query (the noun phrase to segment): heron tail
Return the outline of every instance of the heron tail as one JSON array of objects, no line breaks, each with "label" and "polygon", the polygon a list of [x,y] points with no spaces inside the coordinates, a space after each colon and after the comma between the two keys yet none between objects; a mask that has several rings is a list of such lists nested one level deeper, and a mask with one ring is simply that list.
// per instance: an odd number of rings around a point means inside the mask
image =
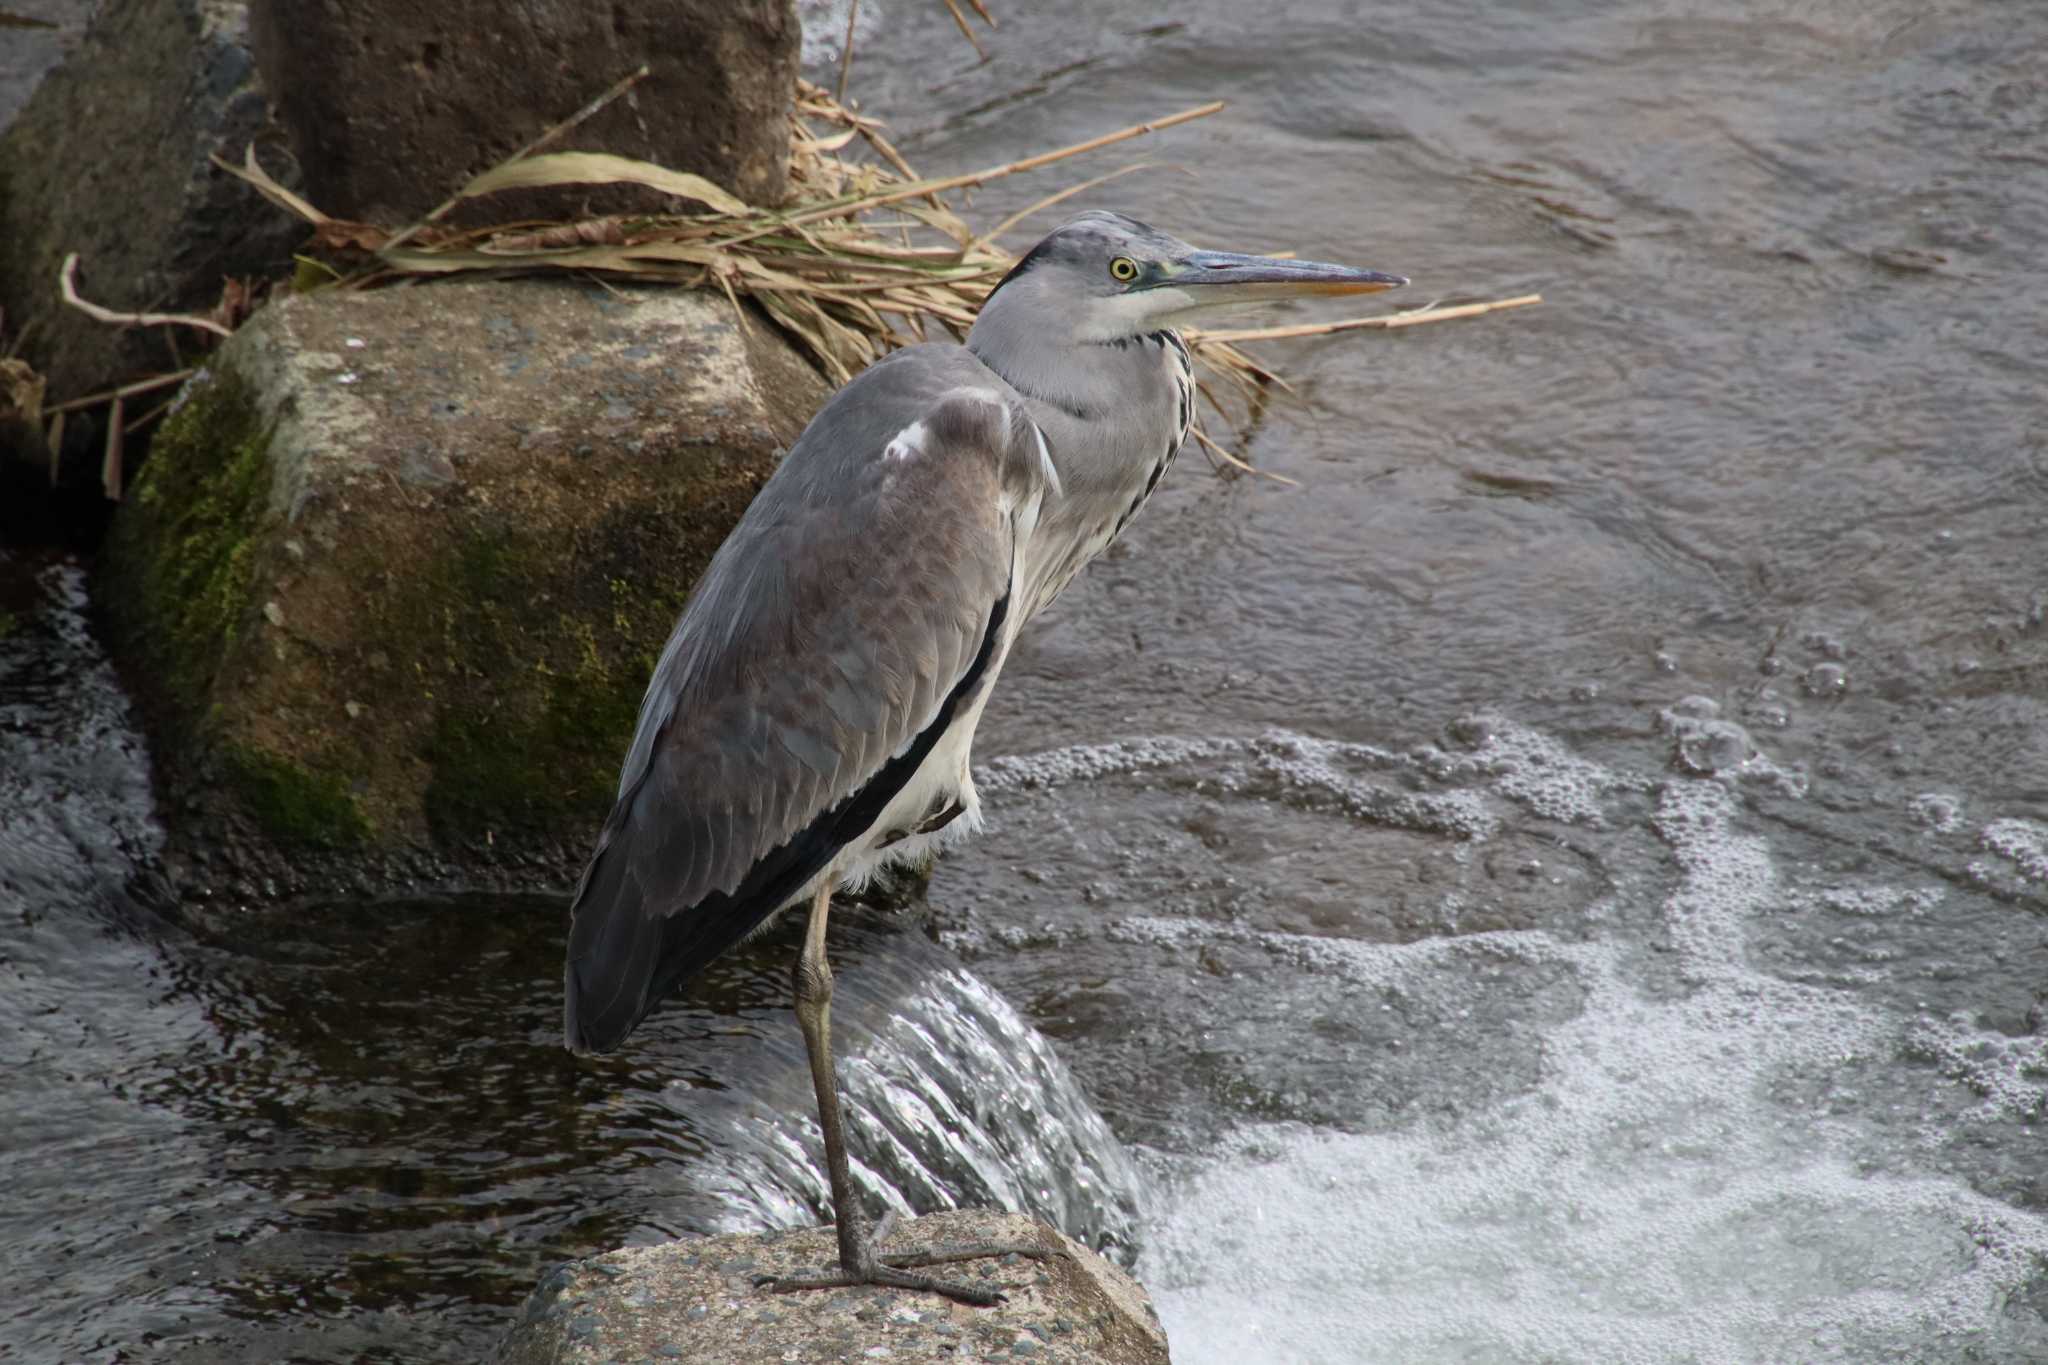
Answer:
[{"label": "heron tail", "polygon": [[577,1053],[604,1053],[618,1047],[659,999],[650,991],[663,937],[662,916],[650,914],[639,889],[623,872],[626,860],[609,856],[609,844],[600,847],[587,869],[574,899],[565,973],[564,1031],[567,1046]]}]

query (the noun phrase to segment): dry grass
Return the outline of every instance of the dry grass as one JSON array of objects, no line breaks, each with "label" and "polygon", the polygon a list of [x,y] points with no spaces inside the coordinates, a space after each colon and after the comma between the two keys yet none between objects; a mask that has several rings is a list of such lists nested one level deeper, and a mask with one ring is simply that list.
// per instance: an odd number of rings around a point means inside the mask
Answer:
[{"label": "dry grass", "polygon": [[[973,230],[946,196],[1217,113],[1220,100],[978,172],[933,179],[919,177],[884,135],[882,124],[851,111],[821,87],[800,81],[790,122],[790,204],[773,210],[749,206],[703,178],[630,158],[587,152],[548,152],[544,148],[646,77],[643,67],[461,189],[422,219],[400,230],[332,218],[270,178],[249,152],[242,164],[217,163],[314,228],[313,243],[302,258],[297,287],[371,287],[409,277],[471,273],[577,272],[606,277],[669,281],[723,291],[746,326],[745,296],[802,346],[835,381],[843,383],[889,349],[940,334],[963,338],[981,304],[1015,259],[995,241],[1024,217],[1139,167],[1126,166],[1051,194],[983,232]],[[1256,414],[1279,375],[1240,349],[1237,343],[1433,321],[1536,302],[1530,296],[1496,303],[1255,331],[1189,333],[1190,348],[1204,372],[1201,393],[1219,417]],[[642,186],[687,202],[692,212],[611,215],[457,228],[445,222],[457,206],[503,190],[605,184]],[[63,284],[68,302],[110,323],[179,325],[222,332],[214,318],[116,314],[77,297],[68,261]],[[1225,465],[1250,470],[1245,462],[1199,430],[1201,445]],[[115,403],[129,394],[93,396]]]},{"label": "dry grass", "polygon": [[[346,287],[372,286],[397,276],[485,272],[584,271],[718,288],[734,299],[749,297],[794,337],[835,381],[842,383],[890,348],[926,337],[933,327],[964,335],[983,299],[1013,261],[986,233],[976,234],[946,200],[947,193],[1020,173],[1218,111],[1216,102],[1017,162],[944,179],[920,179],[883,135],[880,123],[851,112],[820,87],[800,82],[791,120],[790,205],[775,209],[754,209],[700,177],[634,159],[597,153],[537,150],[629,88],[630,78],[513,157],[473,180],[426,217],[401,231],[332,219],[270,179],[252,159],[227,169],[315,227],[315,248]],[[461,230],[439,226],[458,204],[503,190],[608,184],[637,185],[703,206],[690,213],[611,215],[548,223],[503,223]],[[858,141],[875,155],[859,162],[840,154]]]}]

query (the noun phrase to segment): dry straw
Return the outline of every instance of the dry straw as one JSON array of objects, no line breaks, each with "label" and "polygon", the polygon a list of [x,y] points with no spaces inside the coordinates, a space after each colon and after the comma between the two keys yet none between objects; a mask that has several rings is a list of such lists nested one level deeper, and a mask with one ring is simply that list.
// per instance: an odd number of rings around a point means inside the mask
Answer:
[{"label": "dry straw", "polygon": [[[942,332],[963,337],[983,300],[1014,261],[994,240],[1029,215],[1139,167],[1128,166],[1049,195],[983,233],[972,230],[946,196],[1217,113],[1220,100],[978,172],[932,179],[919,177],[883,134],[882,124],[848,109],[822,87],[799,81],[791,119],[790,202],[781,208],[753,208],[704,178],[624,156],[544,149],[645,78],[644,66],[398,232],[330,217],[268,176],[249,151],[241,165],[218,164],[315,229],[311,254],[302,258],[301,284],[362,288],[411,277],[473,273],[573,272],[674,282],[722,290],[746,326],[745,296],[800,344],[835,381],[843,383],[886,351]],[[1534,295],[1491,303],[1255,331],[1189,333],[1193,353],[1216,384],[1202,384],[1205,399],[1227,420],[1226,400],[1254,413],[1280,376],[1239,349],[1240,342],[1315,335],[1363,327],[1399,327],[1534,303]],[[449,227],[446,220],[458,206],[502,190],[608,184],[642,186],[699,207],[688,213],[605,215],[574,220]],[[107,321],[219,327],[208,318],[114,315],[77,297],[66,262],[66,300]],[[1250,466],[1198,430],[1204,449],[1239,470]],[[873,154],[858,160],[842,155],[857,142]]]}]

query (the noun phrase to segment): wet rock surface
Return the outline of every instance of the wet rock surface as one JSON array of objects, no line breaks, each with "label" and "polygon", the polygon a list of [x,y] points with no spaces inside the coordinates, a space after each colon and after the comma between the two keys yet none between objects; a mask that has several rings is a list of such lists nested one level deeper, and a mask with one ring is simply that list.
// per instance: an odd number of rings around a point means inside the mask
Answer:
[{"label": "wet rock surface", "polygon": [[610,798],[646,677],[697,574],[826,392],[814,373],[759,320],[743,325],[725,300],[688,291],[520,282],[302,296],[271,306],[238,333],[189,387],[117,520],[100,565],[99,594],[119,660],[151,721],[159,777],[176,832],[167,865],[176,885],[228,893],[435,882],[458,866],[469,883],[571,877]]},{"label": "wet rock surface", "polygon": [[87,298],[114,309],[204,313],[220,299],[224,277],[273,275],[286,269],[304,226],[265,204],[208,161],[212,152],[235,158],[268,126],[263,84],[248,43],[246,6],[192,0],[107,0],[68,59],[42,78],[17,116],[0,133],[0,303],[11,335],[29,334],[24,356],[51,380],[51,397],[82,395],[139,372],[177,368],[177,343],[160,329],[116,329],[63,305],[56,280],[66,254],[80,254],[79,287]]},{"label": "wet rock surface", "polygon": [[549,150],[590,150],[648,159],[709,178],[752,203],[776,203],[786,191],[787,119],[801,38],[792,0],[647,0],[598,7],[559,0],[510,7],[489,3],[307,5],[261,0],[250,7],[257,52],[274,89],[279,115],[315,203],[339,216],[400,222],[431,209],[468,178],[505,158],[644,62],[651,74],[634,92],[560,139]]},{"label": "wet rock surface", "polygon": [[[1162,133],[1155,178],[1113,181],[1099,200],[1211,245],[1280,246],[1410,273],[1422,297],[1543,291],[1549,304],[1499,319],[1316,342],[1273,355],[1314,406],[1277,403],[1245,454],[1306,486],[1212,482],[1185,459],[1120,541],[1020,640],[976,745],[981,764],[1079,771],[1033,788],[982,782],[991,830],[944,861],[932,892],[979,985],[928,995],[935,1013],[1010,999],[1014,1017],[900,1058],[970,1113],[1008,1089],[980,1060],[1041,1029],[1160,1187],[1147,1193],[1134,1254],[1182,1364],[1503,1358],[2020,1364],[2048,1360],[2048,1032],[2039,991],[2048,979],[2048,649],[2040,546],[2043,356],[2030,285],[2048,241],[2048,178],[2028,173],[2048,133],[2048,7],[1711,0],[1653,18],[1621,6],[1386,7],[1366,26],[1346,6],[1188,6],[1152,36],[1116,6],[1003,25],[997,59],[979,67],[939,6],[862,4],[852,91],[920,166],[962,171],[1093,135],[1120,120],[1227,96],[1231,114]],[[759,943],[611,1058],[573,1063],[559,1046],[560,899],[337,897],[222,946],[135,926],[115,894],[157,842],[138,738],[79,618],[82,582],[65,567],[57,611],[3,595],[0,735],[0,1074],[8,1078],[0,1259],[17,1291],[4,1337],[27,1360],[484,1360],[550,1264],[704,1228],[818,1221],[814,1148],[769,1149],[809,1114],[787,984],[794,936]],[[986,1205],[977,1164],[920,1150],[914,1200]],[[847,1105],[903,1132],[916,1109],[848,1046]],[[862,954],[834,913],[835,1025],[848,1028]],[[1063,184],[1015,178],[976,196],[987,223]],[[1901,250],[1948,255],[1937,272],[1879,264]],[[1142,771],[1105,747],[1171,753]],[[708,1108],[739,1094],[745,1128]]]},{"label": "wet rock surface", "polygon": [[557,1365],[618,1360],[709,1362],[730,1365],[772,1361],[926,1361],[1025,1360],[1113,1365],[1167,1365],[1167,1342],[1143,1290],[1123,1272],[1049,1227],[1019,1215],[953,1210],[898,1225],[887,1246],[896,1251],[986,1243],[1036,1245],[1050,1253],[1041,1261],[1017,1254],[935,1268],[935,1273],[1000,1288],[1008,1300],[992,1310],[967,1307],[928,1293],[867,1287],[774,1294],[757,1287],[763,1278],[822,1269],[837,1256],[832,1228],[723,1236],[620,1250],[559,1267],[542,1281],[497,1356],[500,1365]]},{"label": "wet rock surface", "polygon": [[[79,254],[78,287],[88,300],[122,312],[207,313],[221,301],[226,280],[262,281],[286,275],[307,228],[212,163],[213,156],[239,164],[252,145],[268,173],[330,214],[400,226],[440,203],[471,176],[513,154],[643,63],[651,73],[635,90],[550,145],[646,158],[704,175],[752,202],[776,203],[786,191],[787,119],[801,36],[791,0],[639,0],[602,7],[560,3],[518,6],[365,4],[314,6],[208,0],[105,0],[79,37],[77,5],[40,0],[0,29],[0,303],[9,337],[26,334],[24,358],[50,379],[52,399],[79,397],[141,374],[179,369],[205,338],[160,327],[114,328],[63,305],[57,282],[66,254]],[[633,207],[675,210],[679,200],[582,188],[543,202],[533,193],[493,209],[498,214]]]}]

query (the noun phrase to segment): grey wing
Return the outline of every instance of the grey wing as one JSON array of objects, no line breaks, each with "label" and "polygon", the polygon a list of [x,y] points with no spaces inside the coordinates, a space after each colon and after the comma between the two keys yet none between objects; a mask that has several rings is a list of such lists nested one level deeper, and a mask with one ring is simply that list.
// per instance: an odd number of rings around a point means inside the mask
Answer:
[{"label": "grey wing", "polygon": [[650,685],[619,793],[573,906],[566,980],[566,1032],[571,1048],[600,1051],[616,1046],[670,991],[788,904],[881,814],[997,659],[1008,613],[1019,509],[1044,493],[1051,475],[1038,434],[1018,405],[987,389],[953,389],[931,398],[932,380],[883,363],[841,392],[808,429],[715,557],[684,611]]}]

